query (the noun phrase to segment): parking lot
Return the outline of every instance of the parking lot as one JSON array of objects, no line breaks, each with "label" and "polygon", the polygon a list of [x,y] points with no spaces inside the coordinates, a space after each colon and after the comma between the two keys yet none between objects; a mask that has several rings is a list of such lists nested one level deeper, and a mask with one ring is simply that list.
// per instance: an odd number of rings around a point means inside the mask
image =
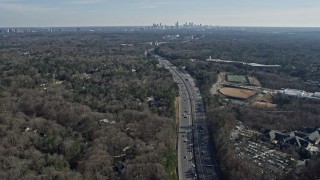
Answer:
[{"label": "parking lot", "polygon": [[258,140],[254,141],[252,137],[260,134],[259,132],[248,129],[244,126],[242,122],[237,121],[237,125],[235,129],[231,132],[230,137],[231,140],[234,141],[234,151],[237,157],[243,159],[249,163],[252,164],[254,169],[258,172],[263,173],[267,173],[270,175],[274,175],[275,178],[277,174],[284,174],[290,172],[292,169],[292,165],[297,161],[287,154],[269,147],[266,143]]}]

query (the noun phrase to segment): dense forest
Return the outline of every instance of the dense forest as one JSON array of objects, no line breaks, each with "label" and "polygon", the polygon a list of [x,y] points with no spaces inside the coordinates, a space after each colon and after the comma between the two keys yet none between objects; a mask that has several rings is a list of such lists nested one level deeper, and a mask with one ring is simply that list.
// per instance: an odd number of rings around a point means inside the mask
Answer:
[{"label": "dense forest", "polygon": [[[209,90],[220,72],[226,72],[253,76],[259,80],[263,87],[274,89],[289,88],[299,89],[311,92],[320,91],[319,83],[320,67],[320,33],[315,31],[303,32],[277,31],[250,31],[230,29],[224,30],[215,29],[208,31],[169,31],[108,33],[70,32],[14,34],[0,34],[0,132],[2,139],[0,149],[0,179],[7,179],[177,179],[177,175],[175,102],[178,95],[178,87],[173,81],[171,74],[159,65],[156,60],[144,54],[145,50],[151,49],[156,42],[166,41],[155,48],[155,52],[169,59],[182,70],[188,71],[196,80],[202,94],[206,112],[207,121],[223,178],[228,179],[273,179],[267,175],[262,176],[249,167],[247,162],[238,159],[233,153],[233,146],[229,138],[230,131],[235,127],[235,120],[241,120],[247,127],[262,133],[269,129],[284,130],[288,131],[319,126],[320,102],[274,96],[272,100],[278,105],[274,110],[232,104],[219,95],[212,96]],[[319,155],[314,155],[302,170],[278,177],[284,179],[319,179]],[[280,64],[281,68],[259,68],[242,65],[221,64],[205,61],[209,57],[229,60],[269,64]],[[180,38],[169,40],[162,38],[169,34],[180,34]],[[184,40],[192,35],[192,40]]]},{"label": "dense forest", "polygon": [[[215,59],[238,61],[254,63],[271,64],[275,64],[282,65],[282,68],[274,70],[264,70],[267,72],[272,72],[276,71],[278,75],[287,76],[291,76],[294,78],[299,78],[305,80],[311,80],[318,81],[320,70],[320,54],[318,50],[320,49],[320,33],[317,31],[306,32],[294,31],[288,28],[286,32],[266,31],[253,31],[255,32],[240,30],[215,30],[208,32],[198,33],[200,32],[193,32],[193,34],[196,38],[192,41],[188,42],[174,41],[164,45],[160,48],[159,53],[174,60],[181,59],[189,60],[190,59],[205,60],[210,56]],[[256,70],[256,68],[241,66],[240,69],[245,70]],[[232,69],[236,67],[228,67]]]},{"label": "dense forest", "polygon": [[147,36],[142,34],[128,33],[63,33],[49,34],[34,33],[32,34],[13,34],[0,36],[0,132],[1,136],[0,155],[0,179],[176,179],[176,163],[175,140],[176,135],[175,108],[175,99],[178,89],[169,72],[162,68],[157,67],[157,61],[144,56],[144,50],[149,47],[145,43],[154,39],[157,35]]}]

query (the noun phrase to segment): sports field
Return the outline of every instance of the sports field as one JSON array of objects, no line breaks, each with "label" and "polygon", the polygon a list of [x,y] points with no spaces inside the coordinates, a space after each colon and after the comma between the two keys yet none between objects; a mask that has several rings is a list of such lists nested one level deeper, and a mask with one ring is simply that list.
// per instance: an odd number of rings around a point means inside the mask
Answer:
[{"label": "sports field", "polygon": [[235,98],[240,99],[247,99],[252,96],[256,94],[256,92],[252,90],[237,88],[222,88],[218,91],[222,94],[226,96]]},{"label": "sports field", "polygon": [[242,75],[227,75],[227,81],[232,82],[239,83],[248,84],[249,82],[247,77]]}]

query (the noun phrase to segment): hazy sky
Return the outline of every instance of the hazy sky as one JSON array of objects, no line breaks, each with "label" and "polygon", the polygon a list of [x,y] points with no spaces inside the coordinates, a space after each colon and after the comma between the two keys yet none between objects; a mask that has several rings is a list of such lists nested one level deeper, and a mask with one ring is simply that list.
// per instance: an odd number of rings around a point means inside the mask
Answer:
[{"label": "hazy sky", "polygon": [[103,26],[126,25],[150,25],[154,22],[172,25],[177,21],[181,24],[185,22],[191,22],[211,25],[230,26],[304,26],[320,27],[320,0],[0,0],[0,27],[25,26]]}]

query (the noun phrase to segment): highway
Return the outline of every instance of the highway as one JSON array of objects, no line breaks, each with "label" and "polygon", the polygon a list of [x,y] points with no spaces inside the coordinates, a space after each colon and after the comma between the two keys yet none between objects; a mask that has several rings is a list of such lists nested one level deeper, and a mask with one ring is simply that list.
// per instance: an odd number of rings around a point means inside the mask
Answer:
[{"label": "highway", "polygon": [[190,75],[177,69],[171,62],[155,54],[151,53],[166,69],[170,71],[173,76],[174,81],[178,83],[180,96],[179,101],[179,127],[177,157],[178,155],[178,170],[179,180],[190,179],[218,179],[217,168],[213,157],[209,134],[204,113],[204,108],[200,92],[196,86],[194,81]]}]

